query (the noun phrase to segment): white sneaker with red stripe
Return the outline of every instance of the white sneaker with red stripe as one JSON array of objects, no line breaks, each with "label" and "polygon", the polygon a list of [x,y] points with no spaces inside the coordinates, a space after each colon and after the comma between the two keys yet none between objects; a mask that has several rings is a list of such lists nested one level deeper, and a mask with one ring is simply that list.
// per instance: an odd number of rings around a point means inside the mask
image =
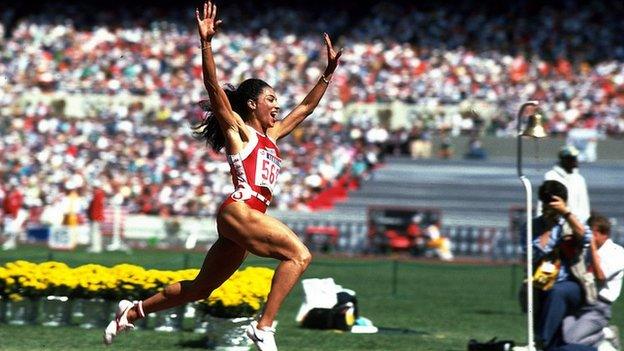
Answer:
[{"label": "white sneaker with red stripe", "polygon": [[121,300],[118,305],[116,313],[115,319],[110,322],[106,328],[103,337],[103,341],[105,345],[110,345],[115,337],[121,332],[128,329],[134,329],[134,325],[128,322],[127,315],[130,310],[135,304],[128,300]]},{"label": "white sneaker with red stripe", "polygon": [[257,321],[252,321],[250,325],[247,327],[246,332],[247,336],[252,340],[259,351],[277,351],[277,347],[275,341],[275,329],[267,327],[260,329],[257,326]]}]

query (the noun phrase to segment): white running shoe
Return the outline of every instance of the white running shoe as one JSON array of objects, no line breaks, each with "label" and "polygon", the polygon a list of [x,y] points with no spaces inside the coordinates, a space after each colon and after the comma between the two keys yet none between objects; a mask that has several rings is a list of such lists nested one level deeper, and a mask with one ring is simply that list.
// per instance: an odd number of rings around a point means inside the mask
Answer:
[{"label": "white running shoe", "polygon": [[618,327],[614,325],[610,325],[604,328],[603,329],[603,333],[605,337],[605,340],[609,342],[615,350],[621,350],[622,348],[621,346],[620,335]]},{"label": "white running shoe", "polygon": [[104,344],[108,345],[112,344],[114,338],[121,332],[128,329],[134,329],[134,325],[128,322],[127,315],[129,311],[134,305],[134,303],[128,300],[121,300],[118,305],[116,313],[115,319],[110,322],[106,328],[104,333],[103,340]]},{"label": "white running shoe", "polygon": [[606,340],[602,340],[596,347],[597,351],[620,351],[612,345],[612,343],[605,339]]},{"label": "white running shoe", "polygon": [[270,328],[258,329],[257,325],[257,321],[252,321],[250,325],[247,327],[246,332],[247,336],[253,341],[256,347],[260,351],[277,351],[277,347],[275,341],[275,328]]}]

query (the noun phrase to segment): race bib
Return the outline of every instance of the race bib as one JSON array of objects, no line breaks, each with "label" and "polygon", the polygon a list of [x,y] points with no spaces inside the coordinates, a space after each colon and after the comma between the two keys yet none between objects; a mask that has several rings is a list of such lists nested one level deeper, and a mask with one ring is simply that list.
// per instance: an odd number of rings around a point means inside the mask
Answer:
[{"label": "race bib", "polygon": [[257,155],[256,168],[255,181],[255,185],[268,188],[272,193],[281,168],[281,159],[275,155],[274,150],[263,149],[259,149]]}]

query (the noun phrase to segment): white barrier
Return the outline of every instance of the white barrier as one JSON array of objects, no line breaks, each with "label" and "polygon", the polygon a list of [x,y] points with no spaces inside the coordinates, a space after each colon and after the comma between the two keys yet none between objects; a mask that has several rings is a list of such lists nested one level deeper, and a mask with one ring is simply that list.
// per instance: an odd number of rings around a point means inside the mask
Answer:
[{"label": "white barrier", "polygon": [[64,92],[44,93],[30,92],[29,94],[25,94],[17,101],[16,105],[23,108],[29,104],[34,104],[43,103],[48,105],[57,106],[57,113],[61,113],[67,116],[80,118],[87,116],[96,115],[102,111],[113,111],[118,107],[126,107],[135,103],[141,103],[145,111],[156,110],[161,104],[161,99],[156,93],[148,96],[128,94],[114,94],[116,95],[100,94],[70,93]]},{"label": "white barrier", "polygon": [[178,239],[185,240],[189,235],[194,235],[198,241],[207,242],[215,242],[218,236],[216,228],[216,222],[214,218],[202,218],[180,217],[165,219],[158,216],[144,215],[127,215],[124,219],[124,237],[128,239],[140,239],[142,240],[154,238],[161,239]]}]

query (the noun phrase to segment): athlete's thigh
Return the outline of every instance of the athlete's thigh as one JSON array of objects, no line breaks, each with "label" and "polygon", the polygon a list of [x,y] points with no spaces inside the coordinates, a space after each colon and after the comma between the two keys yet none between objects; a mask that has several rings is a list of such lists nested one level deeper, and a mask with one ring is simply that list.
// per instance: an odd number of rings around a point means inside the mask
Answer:
[{"label": "athlete's thigh", "polygon": [[306,250],[305,246],[293,231],[280,221],[274,218],[255,210],[249,208],[242,204],[235,203],[228,206],[219,217],[217,221],[219,232],[258,256],[285,259],[291,258],[296,254]]}]

